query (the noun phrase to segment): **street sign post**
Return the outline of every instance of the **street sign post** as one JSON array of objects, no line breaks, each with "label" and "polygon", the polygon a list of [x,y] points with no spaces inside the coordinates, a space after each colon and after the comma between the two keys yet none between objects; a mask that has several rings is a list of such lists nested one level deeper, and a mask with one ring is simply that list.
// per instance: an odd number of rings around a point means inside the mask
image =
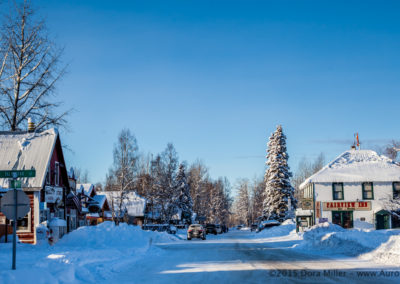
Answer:
[{"label": "street sign post", "polygon": [[28,196],[21,190],[17,190],[17,188],[21,188],[21,182],[17,180],[17,178],[30,177],[35,177],[37,171],[33,170],[12,170],[10,171],[0,171],[0,178],[10,178],[10,188],[13,188],[13,190],[8,192],[4,195],[2,199],[1,210],[8,219],[13,220],[13,248],[12,265],[12,269],[15,270],[16,268],[16,226],[17,220],[22,218],[26,216],[29,211],[30,207],[30,202]]},{"label": "street sign post", "polygon": [[7,171],[2,170],[4,171],[0,171],[0,178],[10,178],[14,179],[16,178],[31,177],[35,177],[36,173],[36,171],[34,170],[5,170]]},{"label": "street sign post", "polygon": [[[30,208],[30,201],[28,196],[21,190],[15,190],[16,192],[17,204],[14,203],[14,190],[10,190],[2,197],[1,208],[1,212],[5,215],[7,219],[12,220],[16,220],[24,218],[29,212]],[[16,207],[17,211],[16,216],[14,210],[15,212],[14,207]]]},{"label": "street sign post", "polygon": [[21,183],[21,181],[15,180],[10,180],[9,187],[12,188],[18,188],[16,189],[22,188]]}]

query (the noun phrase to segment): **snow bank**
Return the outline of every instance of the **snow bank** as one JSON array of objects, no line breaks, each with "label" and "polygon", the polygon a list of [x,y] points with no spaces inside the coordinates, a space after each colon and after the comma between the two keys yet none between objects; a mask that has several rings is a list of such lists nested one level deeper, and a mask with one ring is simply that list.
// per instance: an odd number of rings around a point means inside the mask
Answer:
[{"label": "snow bank", "polygon": [[143,230],[138,226],[132,226],[122,222],[118,227],[112,222],[104,222],[96,226],[91,226],[81,227],[71,233],[64,236],[57,244],[58,247],[69,247],[69,246],[77,248],[79,247],[87,249],[88,248],[121,248],[143,247],[149,244],[149,242],[167,242],[175,240],[177,239],[175,237],[165,232],[156,232]]},{"label": "snow bank", "polygon": [[365,230],[353,229],[349,230],[330,223],[326,222],[314,226],[303,234],[304,241],[296,247],[297,249],[329,252],[332,254],[342,254],[354,256],[369,252],[377,248],[389,240],[390,237],[394,235],[400,235],[400,230]]},{"label": "snow bank", "polygon": [[276,237],[285,236],[295,232],[296,226],[294,221],[289,219],[289,220],[284,221],[280,226],[268,227],[263,230],[255,235],[255,238],[265,238]]},{"label": "snow bank", "polygon": [[392,235],[394,236],[390,236],[389,240],[381,245],[375,250],[371,252],[364,254],[360,256],[361,259],[370,260],[380,263],[386,263],[394,265],[400,266],[400,235]]},{"label": "snow bank", "polygon": [[[58,242],[53,247],[44,242],[35,246],[23,244],[18,244],[17,271],[5,270],[0,271],[0,283],[28,283],[35,279],[34,283],[112,283],[111,279],[115,274],[129,267],[134,267],[138,261],[151,254],[159,254],[160,250],[152,244],[175,241],[177,238],[164,232],[143,231],[140,227],[129,225],[123,223],[117,226],[112,222],[105,222],[95,226],[82,227],[66,235]],[[9,267],[12,249],[8,244],[2,244],[4,250],[0,249],[0,267]]]}]

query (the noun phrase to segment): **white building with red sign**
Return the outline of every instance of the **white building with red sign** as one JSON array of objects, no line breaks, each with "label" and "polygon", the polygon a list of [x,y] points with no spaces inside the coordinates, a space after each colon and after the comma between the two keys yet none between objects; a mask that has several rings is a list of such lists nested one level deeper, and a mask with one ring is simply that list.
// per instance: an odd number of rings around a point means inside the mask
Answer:
[{"label": "white building with red sign", "polygon": [[328,221],[339,225],[345,228],[369,228],[384,229],[400,227],[399,221],[392,212],[398,209],[397,204],[400,204],[400,166],[392,160],[373,151],[352,149],[343,153],[319,171],[304,181],[299,187],[304,193],[301,209],[297,211],[297,220],[298,228],[305,227]]}]

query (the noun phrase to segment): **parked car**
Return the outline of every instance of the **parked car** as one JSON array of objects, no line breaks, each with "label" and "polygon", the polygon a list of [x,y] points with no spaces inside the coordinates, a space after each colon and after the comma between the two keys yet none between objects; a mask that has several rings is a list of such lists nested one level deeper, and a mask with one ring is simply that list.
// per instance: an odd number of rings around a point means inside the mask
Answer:
[{"label": "parked car", "polygon": [[216,225],[214,224],[206,224],[206,234],[212,234],[217,235],[218,232],[217,231]]},{"label": "parked car", "polygon": [[148,230],[162,232],[166,232],[170,234],[176,234],[177,230],[178,229],[174,226],[169,224],[146,224],[142,226],[143,231],[144,230]]},{"label": "parked car", "polygon": [[268,220],[264,221],[261,221],[258,227],[258,232],[264,230],[264,229],[276,226],[280,226],[278,225],[282,224],[278,221],[274,220]]},{"label": "parked car", "polygon": [[187,233],[187,239],[190,240],[193,238],[200,238],[203,240],[207,239],[206,238],[206,231],[202,225],[198,224],[193,224],[189,226]]},{"label": "parked car", "polygon": [[239,225],[235,228],[238,230],[241,230],[243,227],[243,225]]},{"label": "parked car", "polygon": [[258,227],[258,224],[257,223],[253,223],[250,228],[251,228],[251,231],[256,231]]}]

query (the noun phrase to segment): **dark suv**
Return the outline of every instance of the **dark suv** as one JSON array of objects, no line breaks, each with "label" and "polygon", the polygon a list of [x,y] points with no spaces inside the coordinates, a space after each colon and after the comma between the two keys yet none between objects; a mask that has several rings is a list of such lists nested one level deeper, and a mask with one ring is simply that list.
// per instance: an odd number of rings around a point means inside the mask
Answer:
[{"label": "dark suv", "polygon": [[206,233],[208,234],[212,234],[217,235],[218,232],[215,224],[206,224]]}]

